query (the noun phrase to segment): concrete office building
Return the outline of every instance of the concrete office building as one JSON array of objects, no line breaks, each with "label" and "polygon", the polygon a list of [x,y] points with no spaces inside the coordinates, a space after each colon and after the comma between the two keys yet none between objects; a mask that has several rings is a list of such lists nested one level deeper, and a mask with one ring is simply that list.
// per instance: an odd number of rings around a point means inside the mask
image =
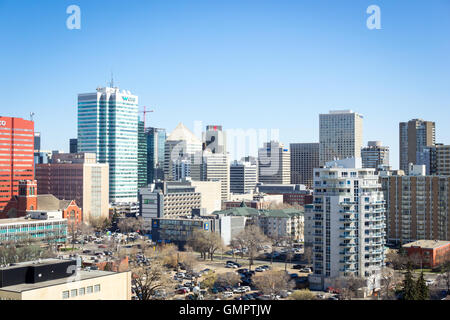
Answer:
[{"label": "concrete office building", "polygon": [[368,146],[361,149],[361,153],[362,163],[363,168],[373,168],[377,171],[379,170],[380,166],[385,167],[389,167],[389,146],[382,146],[382,141],[369,141]]},{"label": "concrete office building", "polygon": [[98,163],[109,163],[109,202],[124,202],[137,201],[138,171],[138,97],[125,90],[121,91],[116,87],[97,88],[95,93],[78,94],[78,152],[96,153]]},{"label": "concrete office building", "polygon": [[165,217],[169,218],[173,217],[191,215],[193,209],[201,209],[201,193],[196,191],[196,188],[188,181],[171,182],[159,182],[154,185],[150,185],[146,188],[141,188],[139,192],[139,211],[147,226],[147,228],[153,218],[161,218]]},{"label": "concrete office building", "polygon": [[52,164],[40,164],[36,165],[36,177],[38,194],[51,194],[55,196],[59,199],[73,199],[83,210],[83,221],[88,222],[92,219],[100,218],[104,219],[109,217],[109,166],[105,163],[96,163],[96,154],[90,153],[61,153],[53,155]]},{"label": "concrete office building", "polygon": [[409,170],[409,175],[404,175],[402,171],[396,173],[390,172],[381,172],[380,177],[386,202],[387,218],[387,238],[390,243],[406,243],[418,240],[437,240],[450,241],[450,225],[449,221],[450,213],[450,186],[450,176],[429,176],[425,175],[425,167],[421,165],[411,165]]},{"label": "concrete office building", "polygon": [[195,231],[200,230],[219,234],[225,245],[230,245],[232,239],[238,234],[245,229],[246,218],[241,216],[210,215],[208,216],[186,216],[171,218],[156,218],[152,220],[152,240],[156,242],[173,243],[177,244],[182,248],[187,243],[194,233]]},{"label": "concrete office building", "polygon": [[313,209],[306,213],[314,224],[307,223],[307,227],[312,227],[313,241],[307,241],[313,244],[313,254],[314,274],[309,276],[310,288],[318,290],[323,290],[329,286],[333,286],[333,280],[345,276],[355,276],[364,278],[366,282],[366,293],[370,293],[375,289],[380,288],[381,269],[384,264],[385,212],[383,194],[374,169],[362,169],[360,159],[346,159],[327,163],[326,167],[314,170],[314,196]]},{"label": "concrete office building", "polygon": [[313,172],[314,168],[319,168],[319,143],[290,143],[291,161],[291,184],[301,184],[305,185],[309,188],[312,188],[313,182]]},{"label": "concrete office building", "polygon": [[260,210],[248,207],[243,202],[239,207],[235,207],[213,213],[220,217],[227,216],[245,217],[247,225],[248,224],[252,223],[260,227],[265,235],[273,239],[289,238],[295,241],[299,241],[303,239],[303,231],[304,211],[297,209],[290,209],[272,210],[264,209]]},{"label": "concrete office building", "polygon": [[164,161],[165,153],[166,133],[166,129],[156,128],[151,127],[146,129],[147,145],[147,184],[153,183],[159,180],[164,180]]},{"label": "concrete office building", "polygon": [[357,158],[361,158],[361,149],[363,145],[363,116],[351,110],[340,110],[338,111],[330,111],[329,114],[320,114],[319,118],[320,122],[320,139],[319,162],[320,167],[324,166],[326,162],[335,160],[336,159]]},{"label": "concrete office building", "polygon": [[399,168],[408,174],[409,164],[418,164],[417,161],[418,153],[423,152],[424,147],[435,146],[435,123],[430,121],[425,121],[421,119],[414,119],[407,122],[400,122],[399,127],[399,140],[400,162]]},{"label": "concrete office building", "polygon": [[230,167],[230,192],[237,194],[243,194],[250,193],[254,192],[257,182],[258,176],[258,168],[256,164],[251,164],[251,162],[242,162],[234,161]]},{"label": "concrete office building", "polygon": [[226,201],[229,199],[230,187],[230,171],[229,158],[227,154],[217,153],[213,153],[208,149],[202,152],[197,152],[191,160],[190,175],[193,181],[221,181],[221,197],[222,201]]},{"label": "concrete office building", "polygon": [[34,122],[18,118],[4,117],[0,116],[0,215],[12,197],[18,195],[18,186],[20,180],[34,180]]},{"label": "concrete office building", "polygon": [[290,151],[281,144],[275,141],[264,143],[264,146],[258,150],[258,181],[267,184],[290,184],[291,175],[290,156]]},{"label": "concrete office building", "polygon": [[206,214],[210,214],[213,212],[221,209],[222,199],[222,183],[219,181],[197,181],[191,180],[190,183],[195,189],[195,190],[201,194],[201,203],[200,208],[204,209]]},{"label": "concrete office building", "polygon": [[165,145],[164,166],[164,172],[165,180],[170,181],[176,181],[184,178],[190,176],[190,167],[191,159],[196,152],[202,151],[202,141],[193,134],[184,124],[180,123],[168,137],[167,137]]},{"label": "concrete office building", "polygon": [[0,268],[0,300],[131,300],[131,272],[113,272],[94,270],[90,271],[78,270],[77,264],[76,260],[45,259],[45,260],[20,263],[13,266],[4,267]]}]

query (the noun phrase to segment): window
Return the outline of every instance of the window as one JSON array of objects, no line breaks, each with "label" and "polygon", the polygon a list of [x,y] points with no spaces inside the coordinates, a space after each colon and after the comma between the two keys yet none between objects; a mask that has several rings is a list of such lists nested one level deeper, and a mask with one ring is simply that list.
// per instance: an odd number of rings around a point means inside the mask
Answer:
[{"label": "window", "polygon": [[80,288],[79,291],[79,295],[81,296],[85,295],[85,288]]},{"label": "window", "polygon": [[71,289],[71,297],[76,297],[78,293],[78,290],[77,289],[73,289],[72,291]]},{"label": "window", "polygon": [[63,291],[62,296],[63,299],[68,299],[69,297],[69,291]]},{"label": "window", "polygon": [[95,285],[94,288],[94,292],[99,292],[100,290],[100,285],[98,284],[99,285]]},{"label": "window", "polygon": [[92,286],[88,286],[87,289],[87,293],[89,294],[93,292],[93,287]]}]

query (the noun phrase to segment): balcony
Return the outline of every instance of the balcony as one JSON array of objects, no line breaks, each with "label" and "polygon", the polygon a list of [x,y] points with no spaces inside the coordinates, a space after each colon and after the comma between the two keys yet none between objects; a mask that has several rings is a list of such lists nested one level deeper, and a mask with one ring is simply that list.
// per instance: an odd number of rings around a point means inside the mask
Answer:
[{"label": "balcony", "polygon": [[355,247],[359,246],[357,244],[349,243],[340,243],[339,246],[342,247]]},{"label": "balcony", "polygon": [[344,239],[354,239],[358,237],[357,235],[347,235],[343,234],[345,235],[340,235],[339,238]]},{"label": "balcony", "polygon": [[339,263],[344,264],[349,264],[347,265],[352,264],[358,263],[357,262],[357,260],[355,259],[351,260],[339,260]]},{"label": "balcony", "polygon": [[346,226],[342,226],[344,227],[340,227],[339,229],[345,231],[353,231],[358,229],[356,227]]}]

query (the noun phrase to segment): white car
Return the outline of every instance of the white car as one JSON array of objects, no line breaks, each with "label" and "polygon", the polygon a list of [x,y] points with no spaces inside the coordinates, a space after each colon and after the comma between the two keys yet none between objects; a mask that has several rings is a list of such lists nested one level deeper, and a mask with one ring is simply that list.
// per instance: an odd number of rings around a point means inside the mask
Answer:
[{"label": "white car", "polygon": [[429,286],[433,285],[435,281],[430,279],[425,281],[427,286]]},{"label": "white car", "polygon": [[246,291],[244,288],[240,287],[241,288],[236,288],[232,291],[235,293],[245,293]]},{"label": "white car", "polygon": [[225,298],[229,298],[233,296],[233,293],[228,291],[226,291],[222,293],[222,296]]},{"label": "white car", "polygon": [[243,292],[247,292],[251,291],[251,288],[248,286],[242,286],[241,288],[245,291]]}]

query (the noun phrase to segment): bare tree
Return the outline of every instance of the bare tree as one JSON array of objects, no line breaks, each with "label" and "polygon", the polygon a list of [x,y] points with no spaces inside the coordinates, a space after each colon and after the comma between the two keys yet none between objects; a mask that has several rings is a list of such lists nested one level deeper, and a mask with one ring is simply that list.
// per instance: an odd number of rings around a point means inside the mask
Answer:
[{"label": "bare tree", "polygon": [[200,252],[203,259],[206,260],[207,255],[213,262],[215,252],[220,249],[224,247],[223,241],[218,233],[201,230],[195,230],[188,241],[189,245],[196,251]]},{"label": "bare tree", "polygon": [[256,274],[253,278],[253,282],[255,286],[265,294],[270,295],[273,299],[277,293],[283,290],[289,290],[294,287],[293,283],[285,271],[277,271],[271,270],[263,273]]},{"label": "bare tree", "polygon": [[394,250],[391,249],[387,252],[386,257],[386,262],[392,265],[392,267],[396,270],[404,270],[406,267],[408,263],[408,258],[405,252],[401,252]]},{"label": "bare tree", "polygon": [[302,290],[297,290],[292,293],[289,297],[290,300],[316,300],[316,295],[313,293],[308,289],[304,289]]},{"label": "bare tree", "polygon": [[447,294],[449,294],[450,292],[450,252],[447,252],[444,257],[444,261],[442,265],[441,266],[441,272],[437,280],[440,281],[438,282],[443,281],[447,289]]},{"label": "bare tree", "polygon": [[132,271],[132,283],[137,296],[139,300],[150,300],[154,299],[155,293],[160,290],[172,289],[173,283],[166,268],[163,267],[162,263],[158,260],[153,260],[150,266],[145,266],[134,268]]},{"label": "bare tree", "polygon": [[240,282],[240,277],[234,272],[226,272],[228,273],[224,273],[217,276],[216,284],[220,286],[233,286]]},{"label": "bare tree", "polygon": [[363,288],[366,284],[366,280],[360,277],[351,276],[347,276],[345,277],[340,277],[336,278],[333,282],[335,288],[339,290],[341,298],[344,300],[351,300],[351,299],[356,297],[359,289]]},{"label": "bare tree", "polygon": [[385,267],[383,267],[381,271],[381,299],[386,300],[395,300],[395,286],[396,286],[398,282],[402,280],[402,276],[398,273],[397,274],[393,268]]},{"label": "bare tree", "polygon": [[111,221],[107,218],[97,217],[99,218],[91,217],[89,221],[89,224],[93,227],[94,231],[98,232],[102,232],[111,226]]},{"label": "bare tree", "polygon": [[313,250],[311,246],[305,246],[304,249],[303,258],[307,263],[309,266],[312,262],[313,254]]},{"label": "bare tree", "polygon": [[181,252],[178,257],[179,257],[179,262],[183,264],[186,268],[186,271],[190,272],[194,272],[195,267],[198,265],[198,261],[196,257],[191,250],[189,250],[185,252]]},{"label": "bare tree", "polygon": [[190,247],[195,251],[199,252],[201,256],[204,260],[206,260],[208,251],[208,240],[206,232],[202,230],[194,230],[194,231],[189,238],[187,242]]},{"label": "bare tree", "polygon": [[243,248],[247,248],[249,260],[249,268],[251,271],[251,268],[254,263],[254,259],[258,253],[258,249],[262,243],[267,242],[268,238],[264,235],[259,227],[255,225],[251,225],[247,227],[236,236],[235,239],[238,243],[240,243]]}]

